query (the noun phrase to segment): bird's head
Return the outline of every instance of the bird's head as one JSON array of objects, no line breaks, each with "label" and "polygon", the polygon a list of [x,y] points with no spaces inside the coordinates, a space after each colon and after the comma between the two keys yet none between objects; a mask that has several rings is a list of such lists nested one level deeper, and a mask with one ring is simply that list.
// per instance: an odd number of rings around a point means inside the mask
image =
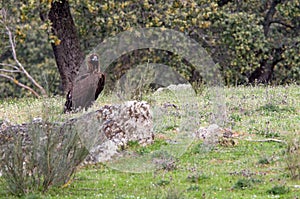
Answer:
[{"label": "bird's head", "polygon": [[87,62],[88,72],[92,73],[95,72],[100,72],[99,56],[97,54],[93,53],[94,54],[89,55]]}]

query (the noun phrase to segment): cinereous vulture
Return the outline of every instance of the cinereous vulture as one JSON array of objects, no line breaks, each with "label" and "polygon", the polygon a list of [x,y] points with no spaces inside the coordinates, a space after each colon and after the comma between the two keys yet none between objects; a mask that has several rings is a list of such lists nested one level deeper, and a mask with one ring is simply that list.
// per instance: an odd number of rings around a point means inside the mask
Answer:
[{"label": "cinereous vulture", "polygon": [[74,82],[72,89],[68,91],[67,95],[64,109],[64,113],[74,111],[81,109],[85,109],[89,108],[98,97],[104,88],[105,82],[105,75],[100,71],[99,56],[94,53],[89,55],[86,60],[82,70],[81,69],[79,73]]}]

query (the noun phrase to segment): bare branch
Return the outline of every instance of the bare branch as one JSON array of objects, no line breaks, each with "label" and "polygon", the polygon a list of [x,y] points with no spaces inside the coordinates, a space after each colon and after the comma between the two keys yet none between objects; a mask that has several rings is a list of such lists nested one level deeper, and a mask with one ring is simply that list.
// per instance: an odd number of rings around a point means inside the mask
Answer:
[{"label": "bare branch", "polygon": [[13,68],[17,70],[18,70],[20,69],[16,66],[11,64],[4,63],[0,63],[1,66],[7,66]]},{"label": "bare branch", "polygon": [[37,97],[39,98],[41,96],[31,88],[21,83],[12,77],[4,74],[0,74],[0,77],[3,77],[10,80],[14,83],[23,88],[28,90]]},{"label": "bare branch", "polygon": [[22,71],[18,70],[12,70],[4,69],[0,69],[0,72],[13,73],[22,73]]},{"label": "bare branch", "polygon": [[46,92],[43,87],[38,84],[26,70],[23,66],[19,61],[17,57],[17,56],[15,48],[15,43],[13,39],[13,36],[9,28],[5,24],[5,27],[7,31],[9,38],[9,39],[13,53],[12,52],[13,56],[13,57],[17,64],[26,76],[35,86],[39,88],[42,94],[46,96],[47,95]]},{"label": "bare branch", "polygon": [[[9,39],[10,46],[12,51],[13,58],[15,61],[17,65],[18,66],[8,65],[6,66],[10,66],[18,70],[22,71],[29,80],[39,89],[43,96],[47,96],[47,94],[44,88],[38,83],[35,80],[27,71],[24,67],[19,61],[17,57],[17,55],[15,47],[16,46],[15,39],[10,29],[7,24],[7,17],[5,9],[2,9],[1,12],[2,16],[2,20],[1,22],[4,26],[8,35]],[[18,85],[23,87],[26,85],[20,84],[16,84]],[[3,65],[2,63],[1,65]],[[3,70],[5,70],[4,68]],[[3,78],[3,75],[2,76]]]},{"label": "bare branch", "polygon": [[246,141],[255,142],[275,142],[287,144],[287,142],[283,140],[276,139],[270,138],[267,139],[257,140],[246,139]]},{"label": "bare branch", "polygon": [[264,35],[267,36],[268,36],[268,35],[270,28],[271,23],[269,22],[273,21],[273,18],[277,10],[276,11],[276,6],[279,4],[283,3],[286,0],[273,0],[268,11],[267,12],[264,18],[263,25],[264,31]]},{"label": "bare branch", "polygon": [[268,23],[273,24],[279,24],[288,28],[292,29],[296,28],[293,26],[288,24],[283,22],[284,21],[277,20],[273,20]]}]

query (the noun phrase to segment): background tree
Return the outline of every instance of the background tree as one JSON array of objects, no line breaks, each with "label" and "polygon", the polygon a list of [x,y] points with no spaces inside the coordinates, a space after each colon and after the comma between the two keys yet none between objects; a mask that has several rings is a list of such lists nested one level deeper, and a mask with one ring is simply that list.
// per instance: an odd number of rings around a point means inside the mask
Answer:
[{"label": "background tree", "polygon": [[299,81],[300,73],[299,68],[299,22],[300,4],[299,0],[267,0],[263,1],[252,1],[248,2],[240,1],[223,1],[219,11],[214,20],[215,25],[224,31],[216,30],[219,36],[221,49],[227,52],[226,56],[220,56],[225,60],[226,64],[221,63],[227,83],[235,83],[258,82],[265,83],[272,82],[278,84],[286,83],[295,81]]},{"label": "background tree", "polygon": [[[74,55],[65,55],[67,46],[63,42],[66,37],[58,23],[66,23],[73,27],[69,33],[75,33],[74,24],[70,17],[71,13],[74,20],[79,38],[70,37],[73,43],[74,52],[78,52],[82,56],[88,53],[105,38],[116,35],[117,33],[137,27],[158,27],[174,29],[180,31],[198,41],[212,56],[215,61],[220,67],[226,84],[242,84],[256,82],[282,84],[300,81],[299,34],[299,0],[252,0],[247,2],[236,0],[200,0],[184,1],[140,0],[136,1],[128,0],[115,1],[111,0],[101,2],[94,0],[70,0],[58,1],[16,0],[10,10],[15,19],[15,31],[19,30],[20,35],[17,34],[17,46],[22,46],[19,56],[25,61],[30,60],[32,67],[32,74],[37,76],[43,84],[48,85],[50,92],[58,93],[59,78],[49,46],[50,42],[54,49],[65,49],[55,55],[56,60],[59,56],[69,56],[66,62],[57,68],[62,80],[61,91],[71,86],[80,60],[74,59]],[[162,62],[172,66],[184,76],[191,81],[199,80],[199,73],[185,60],[169,52],[162,52],[151,49],[131,52],[115,61],[111,67],[110,80],[114,81],[130,67],[145,62]],[[68,2],[71,11],[69,17],[52,14],[52,19],[50,12],[55,13],[62,5],[67,6]],[[47,78],[41,78],[37,65],[43,65],[43,73],[47,72]],[[28,47],[34,43],[40,53],[29,52]],[[1,50],[0,57],[6,57],[7,51]],[[43,13],[43,21],[39,18],[39,13]],[[63,77],[62,70],[65,70],[67,78]],[[0,78],[0,84],[5,83]],[[5,41],[4,35],[0,40]],[[42,52],[43,56],[36,56]]]}]

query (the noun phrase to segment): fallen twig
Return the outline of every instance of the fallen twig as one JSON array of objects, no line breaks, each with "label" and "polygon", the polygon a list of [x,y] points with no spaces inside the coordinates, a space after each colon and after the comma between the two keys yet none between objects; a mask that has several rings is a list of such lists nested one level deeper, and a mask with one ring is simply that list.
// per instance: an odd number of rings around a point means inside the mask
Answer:
[{"label": "fallen twig", "polygon": [[246,141],[257,142],[274,142],[287,144],[287,142],[283,140],[275,139],[273,138],[270,138],[266,139],[256,140],[246,139]]}]

